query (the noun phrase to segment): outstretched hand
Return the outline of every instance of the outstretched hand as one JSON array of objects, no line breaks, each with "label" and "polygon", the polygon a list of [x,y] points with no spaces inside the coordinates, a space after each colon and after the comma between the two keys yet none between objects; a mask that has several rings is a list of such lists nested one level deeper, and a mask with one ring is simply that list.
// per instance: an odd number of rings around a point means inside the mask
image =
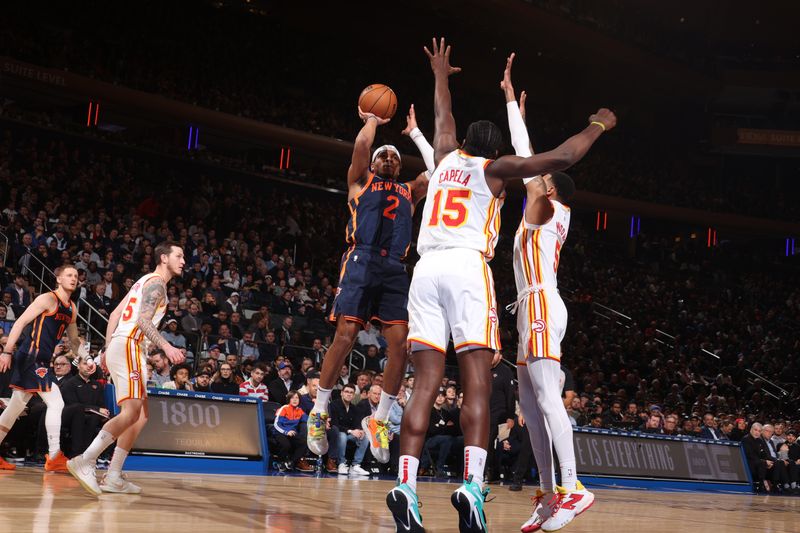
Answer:
[{"label": "outstretched hand", "polygon": [[527,95],[526,91],[522,90],[520,97],[519,104],[520,113],[524,122],[526,122],[526,106],[525,108],[526,103]]},{"label": "outstretched hand", "polygon": [[414,104],[412,103],[410,107],[409,112],[406,119],[407,123],[406,127],[401,132],[401,134],[410,136],[411,131],[418,127],[415,114]]},{"label": "outstretched hand", "polygon": [[617,122],[617,119],[614,113],[610,110],[606,108],[601,108],[594,114],[589,117],[589,122],[597,122],[602,123],[605,127],[604,131],[607,131],[615,127]]},{"label": "outstretched hand", "polygon": [[430,61],[432,70],[435,75],[443,75],[448,76],[460,72],[462,68],[451,66],[449,58],[451,47],[445,44],[445,38],[441,38],[439,45],[434,37],[432,40],[433,53],[426,47],[423,48]]},{"label": "outstretched hand", "polygon": [[511,80],[511,72],[513,61],[515,57],[515,53],[511,53],[507,60],[504,72],[503,78],[500,83],[500,87],[504,92],[507,103],[515,100],[514,89]]},{"label": "outstretched hand", "polygon": [[375,118],[378,126],[388,123],[391,120],[387,118],[382,118],[372,113],[364,112],[359,105],[358,112],[359,116],[365,125],[369,118]]}]

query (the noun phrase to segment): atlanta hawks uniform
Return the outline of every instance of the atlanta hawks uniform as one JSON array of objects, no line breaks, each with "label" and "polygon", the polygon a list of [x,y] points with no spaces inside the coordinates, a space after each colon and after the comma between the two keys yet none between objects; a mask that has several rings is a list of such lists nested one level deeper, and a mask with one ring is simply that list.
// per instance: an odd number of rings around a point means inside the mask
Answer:
[{"label": "atlanta hawks uniform", "polygon": [[62,302],[56,293],[52,292],[55,305],[54,309],[41,314],[23,330],[22,338],[14,355],[14,361],[10,387],[19,390],[30,393],[50,391],[55,380],[55,376],[50,368],[50,363],[57,345],[63,336],[67,328],[73,321],[77,313],[75,306],[71,301]]},{"label": "atlanta hawks uniform", "polygon": [[[137,322],[140,314],[143,289],[147,281],[159,275],[153,272],[142,277],[133,285],[126,298],[122,314],[106,351],[105,360],[115,387],[116,400],[118,404],[128,399],[142,399],[146,397],[147,370],[146,361],[145,335],[138,326]],[[157,309],[152,319],[153,325],[158,326],[166,312],[166,303],[162,302]]]},{"label": "atlanta hawks uniform", "polygon": [[409,292],[409,340],[412,344],[412,350],[433,349],[445,353],[451,335],[457,352],[478,348],[499,349],[498,318],[492,273],[487,263],[493,257],[500,227],[500,210],[504,200],[494,196],[486,181],[484,170],[492,160],[471,156],[457,149],[445,157],[433,173],[429,182],[417,248],[421,258],[415,268]]},{"label": "atlanta hawks uniform", "polygon": [[560,343],[563,339],[567,324],[567,310],[557,290],[557,273],[560,251],[568,234],[570,219],[570,209],[557,201],[551,200],[554,210],[553,216],[545,225],[528,224],[523,217],[515,236],[513,265],[518,296],[517,301],[517,324],[519,335],[518,357],[517,362],[523,364],[536,358],[547,358],[560,361],[561,355]]}]

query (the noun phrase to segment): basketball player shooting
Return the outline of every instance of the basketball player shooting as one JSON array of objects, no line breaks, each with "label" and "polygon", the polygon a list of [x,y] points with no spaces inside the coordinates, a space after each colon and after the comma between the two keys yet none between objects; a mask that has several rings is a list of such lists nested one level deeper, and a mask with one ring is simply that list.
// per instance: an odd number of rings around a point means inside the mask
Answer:
[{"label": "basketball player shooting", "polygon": [[[55,270],[57,290],[39,295],[14,323],[0,359],[0,374],[13,366],[10,386],[13,390],[9,404],[0,417],[0,443],[4,440],[11,428],[34,394],[39,394],[47,407],[45,418],[49,452],[46,457],[45,470],[66,472],[66,458],[60,450],[60,431],[64,403],[50,366],[56,347],[66,331],[73,353],[77,354],[80,344],[76,322],[77,309],[70,299],[78,283],[78,270],[73,265],[64,265]],[[14,470],[15,466],[0,458],[0,470]],[[13,347],[22,339],[15,353]]]},{"label": "basketball player shooting", "polygon": [[[567,327],[567,311],[557,289],[557,272],[560,255],[569,230],[570,210],[565,204],[575,192],[575,184],[564,172],[553,172],[525,180],[526,200],[522,219],[515,235],[513,265],[518,296],[515,305],[519,338],[517,362],[521,412],[526,421],[537,466],[539,470],[540,486],[533,499],[534,508],[530,518],[520,527],[523,533],[539,530],[554,531],[562,528],[593,504],[594,496],[577,479],[572,428],[561,397],[561,344]],[[518,106],[511,80],[511,72],[515,53],[508,57],[501,86],[505,96],[512,143],[517,155],[525,157],[533,155],[524,119],[524,91]],[[553,444],[560,459],[561,486],[555,485]]]},{"label": "basketball player shooting", "polygon": [[[120,413],[108,421],[83,454],[66,462],[69,471],[87,491],[94,495],[99,495],[103,492],[139,494],[142,489],[122,476],[123,464],[135,441],[147,421],[147,390],[146,345],[148,341],[163,351],[172,364],[180,364],[184,359],[182,352],[168,343],[157,330],[167,308],[167,285],[173,277],[181,275],[185,262],[183,249],[174,242],[166,241],[156,245],[155,252],[158,263],[154,271],[139,279],[109,317],[106,335],[106,350],[101,364],[106,366],[114,384],[117,403],[120,407]],[[97,458],[115,440],[117,444],[108,471],[98,486],[95,470]]]},{"label": "basketball player shooting", "polygon": [[603,109],[593,116],[594,123],[552,151],[527,157],[507,156],[496,159],[503,142],[499,127],[488,121],[470,123],[463,143],[459,147],[448,84],[449,76],[461,70],[450,65],[450,47],[433,39],[432,51],[425,48],[435,78],[435,114],[434,159],[437,166],[430,180],[418,243],[419,261],[415,269],[409,293],[409,342],[416,372],[414,393],[406,407],[402,420],[398,485],[387,495],[387,504],[393,514],[398,531],[424,531],[416,491],[416,476],[432,405],[444,374],[444,355],[452,335],[465,392],[461,420],[464,437],[464,483],[450,497],[459,515],[459,529],[463,532],[486,532],[486,519],[483,507],[487,491],[482,487],[489,429],[490,366],[494,351],[500,349],[495,296],[491,271],[487,263],[493,257],[500,224],[500,209],[503,204],[505,181],[566,169],[582,158],[604,130],[614,126],[615,118],[610,111]]},{"label": "basketball player shooting", "polygon": [[[358,333],[367,321],[378,321],[383,325],[382,333],[387,341],[387,361],[384,371],[384,388],[376,412],[362,421],[365,437],[369,438],[371,453],[379,462],[386,463],[389,459],[388,415],[400,386],[407,358],[406,342],[408,330],[408,313],[407,308],[409,279],[403,264],[411,242],[413,208],[418,201],[425,197],[428,181],[424,172],[410,183],[400,183],[401,159],[399,151],[392,145],[380,146],[369,156],[377,128],[390,120],[358,109],[359,115],[364,124],[355,140],[351,163],[347,173],[348,191],[348,206],[351,217],[346,230],[346,239],[349,247],[342,257],[339,283],[329,319],[336,324],[335,337],[323,361],[317,397],[309,417],[307,442],[310,450],[321,457],[327,452],[328,403],[342,365],[353,347]],[[357,465],[352,465],[351,472],[362,475],[369,473]]]}]

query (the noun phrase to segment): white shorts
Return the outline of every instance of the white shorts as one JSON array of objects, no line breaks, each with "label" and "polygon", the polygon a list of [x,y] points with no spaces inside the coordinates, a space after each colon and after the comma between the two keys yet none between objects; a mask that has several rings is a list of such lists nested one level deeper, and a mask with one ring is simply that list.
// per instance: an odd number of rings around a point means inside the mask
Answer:
[{"label": "white shorts", "polygon": [[538,358],[546,358],[560,361],[561,355],[561,342],[564,337],[567,325],[568,312],[556,288],[545,288],[539,291],[530,293],[520,301],[517,310],[517,324],[519,339],[517,363],[523,363]]},{"label": "white shorts", "polygon": [[105,354],[105,361],[115,388],[115,394],[117,405],[128,399],[144,399],[147,395],[146,384],[148,379],[145,352],[143,346],[135,340],[123,337],[115,337],[110,341]]},{"label": "white shorts", "polygon": [[500,349],[497,311],[492,273],[482,253],[473,250],[459,248],[455,249],[428,251],[416,265],[409,290],[409,339],[412,351],[432,349],[445,353],[451,334],[457,352],[479,348]]}]

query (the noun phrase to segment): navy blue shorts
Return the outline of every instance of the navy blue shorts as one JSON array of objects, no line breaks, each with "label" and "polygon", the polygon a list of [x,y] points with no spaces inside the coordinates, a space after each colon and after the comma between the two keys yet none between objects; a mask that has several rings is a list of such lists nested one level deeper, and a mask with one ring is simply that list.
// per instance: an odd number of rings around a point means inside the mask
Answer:
[{"label": "navy blue shorts", "polygon": [[48,392],[52,389],[52,384],[56,382],[55,375],[49,367],[49,363],[41,360],[25,352],[16,351],[13,358],[11,382],[9,386],[13,389],[22,390],[26,392]]},{"label": "navy blue shorts", "polygon": [[387,324],[408,324],[407,304],[410,281],[404,264],[397,259],[382,255],[381,251],[356,247],[345,253],[342,258],[340,279],[329,320],[334,322],[342,315],[348,320],[364,324],[368,321],[377,321]]}]

